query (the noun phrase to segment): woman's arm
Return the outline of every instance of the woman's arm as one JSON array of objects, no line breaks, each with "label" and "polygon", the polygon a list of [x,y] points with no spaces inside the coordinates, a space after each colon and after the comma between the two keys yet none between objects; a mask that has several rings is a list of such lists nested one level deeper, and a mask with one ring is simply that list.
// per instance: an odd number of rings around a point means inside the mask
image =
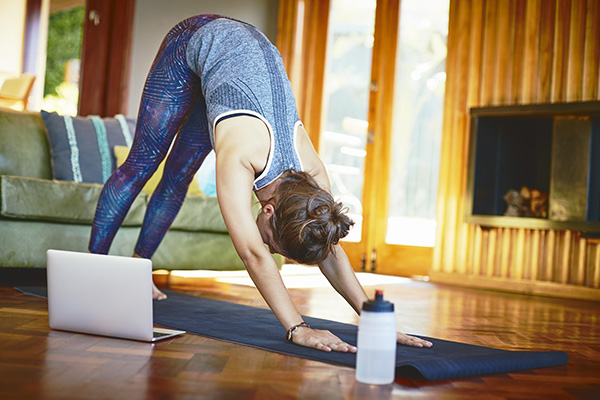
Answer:
[{"label": "woman's arm", "polygon": [[[334,251],[319,265],[320,269],[334,288],[351,306],[359,315],[363,304],[368,298],[364,290],[360,284],[343,249],[339,244],[334,247]],[[307,171],[319,184],[323,188],[331,192],[330,184],[324,164],[316,152],[305,130],[301,127],[298,139],[302,161]],[[430,342],[398,332],[397,337],[398,343],[416,347],[432,347]]]},{"label": "woman's arm", "polygon": [[342,296],[359,315],[361,311],[363,303],[368,300],[368,296],[359,282],[344,251],[339,244],[334,247],[334,251],[319,265],[320,269],[336,291]]},{"label": "woman's arm", "polygon": [[[232,135],[226,140],[220,135],[216,145],[216,180],[219,204],[230,235],[237,251],[257,288],[286,331],[304,321],[292,301],[285,287],[276,264],[263,242],[251,210],[253,180],[255,168],[252,164],[251,157],[262,150],[254,148],[252,143],[244,143],[244,138],[250,136],[246,132],[244,137],[228,132],[227,135]],[[356,348],[345,343],[330,332],[302,327],[293,332],[293,343],[326,351],[356,351]],[[230,147],[229,143],[237,143]]]},{"label": "woman's arm", "polygon": [[[366,293],[360,284],[356,276],[344,251],[338,244],[333,251],[319,267],[328,280],[339,294],[343,296],[360,316],[363,303],[368,300]],[[416,347],[431,347],[432,343],[428,341],[399,332],[397,332],[397,342],[404,345]]]},{"label": "woman's arm", "polygon": [[293,304],[285,288],[277,267],[271,255],[263,243],[252,213],[252,188],[254,172],[251,166],[240,159],[241,154],[234,154],[228,149],[218,149],[216,160],[216,181],[219,205],[230,235],[236,250],[261,294],[280,322],[287,329],[301,322],[302,318]]}]

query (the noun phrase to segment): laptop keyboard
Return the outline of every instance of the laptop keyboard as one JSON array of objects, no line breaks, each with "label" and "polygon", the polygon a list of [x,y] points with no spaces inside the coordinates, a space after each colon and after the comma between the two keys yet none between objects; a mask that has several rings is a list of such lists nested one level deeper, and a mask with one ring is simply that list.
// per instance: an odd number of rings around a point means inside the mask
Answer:
[{"label": "laptop keyboard", "polygon": [[154,331],[153,333],[153,337],[156,338],[164,337],[165,336],[169,336],[170,334],[171,333],[166,333],[158,332]]}]

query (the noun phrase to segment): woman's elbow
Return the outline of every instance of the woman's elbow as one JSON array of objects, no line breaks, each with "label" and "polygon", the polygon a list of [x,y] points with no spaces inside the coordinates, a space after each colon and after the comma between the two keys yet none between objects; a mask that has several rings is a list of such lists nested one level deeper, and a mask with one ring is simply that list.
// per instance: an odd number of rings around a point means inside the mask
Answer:
[{"label": "woman's elbow", "polygon": [[249,249],[243,251],[237,252],[247,270],[254,271],[266,265],[270,261],[274,261],[266,249],[262,251],[257,251]]}]

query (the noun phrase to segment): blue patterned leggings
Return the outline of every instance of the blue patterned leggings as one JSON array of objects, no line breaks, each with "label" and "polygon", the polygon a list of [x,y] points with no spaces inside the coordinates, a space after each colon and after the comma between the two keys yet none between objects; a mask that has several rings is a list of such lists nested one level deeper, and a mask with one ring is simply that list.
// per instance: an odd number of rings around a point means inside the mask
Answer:
[{"label": "blue patterned leggings", "polygon": [[90,239],[89,248],[91,253],[107,254],[115,236],[134,200],[165,157],[172,144],[172,149],[166,162],[163,177],[150,199],[139,238],[134,253],[145,258],[151,258],[178,213],[194,175],[212,148],[209,137],[205,101],[200,89],[200,79],[188,66],[186,60],[187,43],[198,28],[221,16],[203,15],[187,19],[173,28],[164,39],[148,75],[142,96],[133,143],[128,158],[111,176],[105,184],[98,202]]}]

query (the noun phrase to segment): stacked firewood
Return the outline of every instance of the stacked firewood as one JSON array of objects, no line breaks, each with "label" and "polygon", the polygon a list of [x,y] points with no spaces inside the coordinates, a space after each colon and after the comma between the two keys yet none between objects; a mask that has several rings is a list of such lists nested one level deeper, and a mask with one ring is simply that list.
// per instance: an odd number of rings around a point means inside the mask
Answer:
[{"label": "stacked firewood", "polygon": [[504,215],[506,216],[519,217],[528,217],[547,218],[548,212],[548,194],[542,192],[537,189],[531,189],[525,186],[524,186],[518,191],[512,188],[505,194],[504,199],[507,204],[507,209]]}]

